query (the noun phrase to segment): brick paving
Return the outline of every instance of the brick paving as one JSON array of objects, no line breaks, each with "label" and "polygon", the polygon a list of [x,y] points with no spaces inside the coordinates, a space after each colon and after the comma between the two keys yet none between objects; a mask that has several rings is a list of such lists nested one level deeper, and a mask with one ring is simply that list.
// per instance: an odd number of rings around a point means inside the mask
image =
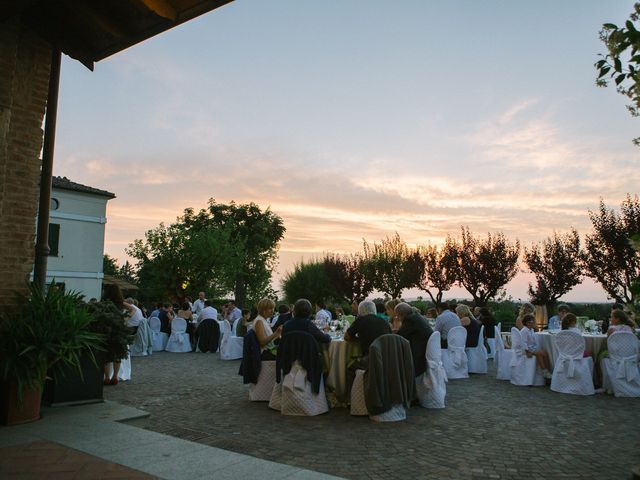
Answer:
[{"label": "brick paving", "polygon": [[640,401],[603,395],[580,397],[551,392],[548,387],[516,387],[487,375],[475,375],[468,379],[449,382],[445,410],[431,410],[412,407],[405,422],[378,425],[365,417],[351,417],[346,409],[333,409],[327,414],[312,418],[287,417],[269,409],[265,403],[249,402],[246,389],[237,373],[239,361],[220,361],[216,354],[159,352],[150,357],[133,357],[132,381],[105,388],[105,398],[148,411],[151,417],[133,422],[137,426],[185,439],[265,459],[353,479],[423,478],[434,479],[629,479],[632,465],[640,463]]},{"label": "brick paving", "polygon": [[4,480],[131,480],[150,480],[158,478],[78,451],[49,441],[35,441],[29,443],[10,447],[0,448],[0,477]]}]

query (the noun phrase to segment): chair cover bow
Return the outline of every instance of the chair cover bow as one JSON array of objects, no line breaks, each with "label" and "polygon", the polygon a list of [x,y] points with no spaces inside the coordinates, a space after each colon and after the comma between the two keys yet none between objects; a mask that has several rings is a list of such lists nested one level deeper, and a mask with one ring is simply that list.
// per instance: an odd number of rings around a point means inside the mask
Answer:
[{"label": "chair cover bow", "polygon": [[637,355],[633,355],[631,356],[621,358],[618,362],[618,366],[616,374],[616,378],[626,378],[627,382],[634,380],[639,373]]},{"label": "chair cover bow", "polygon": [[305,369],[296,364],[297,365],[293,365],[291,371],[284,378],[282,384],[283,388],[286,388],[291,391],[297,390],[303,392],[305,389],[305,385],[307,373]]},{"label": "chair cover bow", "polygon": [[558,372],[564,372],[566,368],[567,378],[573,378],[575,374],[575,360],[582,360],[582,357],[578,357],[567,355],[561,353],[559,357],[559,363]]},{"label": "chair cover bow", "polygon": [[443,382],[447,382],[448,380],[446,372],[442,361],[427,360],[428,366],[428,375],[423,376],[423,382],[426,388],[430,387],[429,383],[432,385],[437,385]]},{"label": "chair cover bow", "polygon": [[448,350],[449,348],[452,361],[453,365],[457,368],[462,366],[466,358],[465,347],[458,347],[449,345]]}]

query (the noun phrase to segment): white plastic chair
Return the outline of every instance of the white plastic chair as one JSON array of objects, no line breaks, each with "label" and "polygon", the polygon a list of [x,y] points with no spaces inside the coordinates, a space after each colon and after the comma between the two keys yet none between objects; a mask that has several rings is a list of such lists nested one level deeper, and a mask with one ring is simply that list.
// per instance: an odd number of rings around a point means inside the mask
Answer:
[{"label": "white plastic chair", "polygon": [[556,344],[559,355],[554,367],[550,389],[562,393],[581,395],[591,395],[595,394],[592,376],[593,376],[593,361],[591,357],[584,358],[585,345],[585,341],[581,334],[573,331],[566,330],[559,332],[556,336]]},{"label": "white plastic chair", "polygon": [[141,356],[150,356],[153,352],[153,336],[147,318],[142,318],[139,323],[134,339],[133,343],[130,347],[130,356],[140,357]]},{"label": "white plastic chair", "polygon": [[228,321],[224,321],[220,323],[221,329],[221,337],[219,349],[221,360],[232,360],[241,359],[243,355],[243,337],[238,337],[232,334],[232,331]]},{"label": "white plastic chair", "polygon": [[513,356],[510,363],[510,381],[513,385],[524,386],[544,386],[545,382],[541,372],[537,367],[536,357],[527,357],[525,351],[520,331],[515,327],[511,329],[511,336]]},{"label": "white plastic chair", "polygon": [[242,319],[242,317],[236,319],[233,324],[231,328],[231,332],[233,336],[237,336],[237,328],[239,324],[239,323]]},{"label": "white plastic chair", "polygon": [[495,327],[495,356],[494,358],[496,370],[496,380],[510,380],[511,376],[511,369],[510,364],[513,358],[513,350],[509,349],[505,349],[499,326]]},{"label": "white plastic chair", "polygon": [[360,369],[356,370],[354,381],[351,389],[350,408],[350,414],[356,416],[364,416],[368,415],[365,401],[364,382],[364,376],[365,370]]},{"label": "white plastic chair", "polygon": [[250,401],[270,401],[273,390],[276,383],[276,360],[270,360],[268,361],[262,361],[259,375],[258,376],[257,383],[249,385],[249,397]]},{"label": "white plastic chair", "polygon": [[613,393],[617,397],[640,397],[640,371],[638,363],[639,343],[638,339],[633,333],[627,332],[612,333],[608,338],[607,343],[609,357],[602,360],[603,386],[609,393]]},{"label": "white plastic chair", "polygon": [[166,347],[166,351],[170,352],[179,353],[191,352],[192,350],[189,336],[186,332],[187,324],[185,319],[178,317],[171,320],[171,334],[169,337]]},{"label": "white plastic chair", "polygon": [[476,374],[487,374],[487,361],[488,355],[487,350],[484,344],[484,324],[480,329],[477,346],[475,347],[466,348],[465,351],[468,361],[468,372]]},{"label": "white plastic chair", "polygon": [[169,336],[166,332],[161,332],[161,320],[157,317],[150,317],[149,320],[149,325],[152,332],[152,347],[153,351],[161,351],[165,350],[168,340]]},{"label": "white plastic chair", "polygon": [[455,379],[468,378],[468,360],[465,352],[465,348],[467,332],[465,328],[460,326],[449,329],[447,340],[448,348],[442,350],[442,360],[447,376],[449,380]]},{"label": "white plastic chair", "polygon": [[429,338],[426,349],[427,369],[425,373],[416,378],[416,389],[417,397],[421,405],[425,408],[445,408],[446,387],[447,375],[442,360],[442,352],[440,342],[440,333],[436,331]]},{"label": "white plastic chair", "polygon": [[314,416],[328,412],[329,408],[326,397],[323,380],[321,377],[319,393],[315,394],[312,389],[312,384],[307,378],[307,371],[302,367],[298,361],[294,361],[291,370],[282,380],[280,384],[276,383],[273,388],[271,397],[269,407],[281,411],[282,415],[301,416]]}]

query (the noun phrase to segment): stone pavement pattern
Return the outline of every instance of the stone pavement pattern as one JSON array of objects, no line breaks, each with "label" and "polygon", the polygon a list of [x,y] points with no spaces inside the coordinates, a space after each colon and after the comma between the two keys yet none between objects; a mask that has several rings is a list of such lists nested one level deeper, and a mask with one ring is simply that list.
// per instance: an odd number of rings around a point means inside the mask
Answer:
[{"label": "stone pavement pattern", "polygon": [[517,387],[488,375],[475,375],[468,379],[449,382],[445,410],[430,410],[414,407],[409,410],[407,421],[393,424],[377,424],[364,417],[351,417],[346,409],[333,409],[327,414],[312,418],[288,417],[269,409],[266,403],[248,401],[246,388],[237,374],[239,361],[219,361],[217,354],[159,352],[150,357],[133,357],[132,381],[105,388],[105,397],[150,412],[150,418],[135,420],[132,424],[154,431],[260,458],[353,479],[377,478],[498,479],[629,479],[632,465],[640,460],[636,454],[640,440],[640,402],[636,399],[626,399],[603,395],[584,397],[558,394],[545,387]]},{"label": "stone pavement pattern", "polygon": [[0,448],[0,477],[4,480],[65,480],[69,479],[80,480],[150,480],[158,478],[78,451],[49,441],[35,441],[29,443]]}]

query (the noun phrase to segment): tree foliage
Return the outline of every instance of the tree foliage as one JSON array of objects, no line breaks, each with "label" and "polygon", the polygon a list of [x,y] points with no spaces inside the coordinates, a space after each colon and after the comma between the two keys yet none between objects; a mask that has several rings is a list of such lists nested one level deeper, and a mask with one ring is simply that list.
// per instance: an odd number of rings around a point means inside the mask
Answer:
[{"label": "tree foliage", "polygon": [[544,305],[551,307],[555,301],[581,282],[582,272],[582,255],[580,247],[580,237],[575,229],[568,233],[562,235],[554,232],[553,237],[549,237],[542,242],[534,245],[529,249],[524,248],[524,261],[535,277],[535,287],[530,283],[528,289],[532,302],[537,305]]},{"label": "tree foliage", "polygon": [[118,275],[120,269],[116,259],[106,254],[103,257],[103,274],[115,276]]},{"label": "tree foliage", "polygon": [[128,246],[127,253],[137,261],[137,274],[141,289],[151,298],[182,298],[188,293],[193,295],[199,291],[205,291],[211,297],[223,297],[233,291],[237,305],[244,305],[247,299],[256,299],[268,290],[272,271],[277,260],[277,247],[285,232],[282,219],[268,209],[263,212],[256,204],[237,205],[233,201],[229,205],[218,204],[211,198],[207,208],[196,213],[190,208],[184,210],[184,214],[168,227],[161,223],[157,228],[146,232],[144,240],[138,239]]},{"label": "tree foliage", "polygon": [[[640,115],[640,33],[637,25],[640,18],[640,3],[636,3],[630,19],[626,21],[623,28],[611,23],[604,24],[599,36],[609,52],[594,64],[599,74],[596,82],[598,86],[606,87],[610,81],[614,82],[618,92],[630,99],[631,103],[627,107],[632,116],[636,117]],[[640,146],[640,137],[633,139],[634,144]]]},{"label": "tree foliage", "polygon": [[305,298],[314,303],[320,300],[329,301],[340,299],[341,295],[336,290],[331,282],[326,270],[324,261],[315,260],[308,262],[301,262],[295,265],[293,271],[287,273],[284,277],[282,284],[282,289],[288,302],[292,303],[301,298]]},{"label": "tree foliage", "polygon": [[419,249],[423,266],[423,274],[419,284],[419,288],[425,291],[434,303],[440,303],[444,292],[448,291],[456,282],[457,278],[457,251],[455,243],[449,236],[444,244],[441,248],[431,245]]},{"label": "tree foliage", "polygon": [[462,286],[472,295],[475,305],[484,306],[491,299],[495,297],[498,293],[517,273],[520,245],[517,239],[513,244],[507,240],[503,233],[488,234],[486,239],[481,239],[472,235],[467,227],[462,227],[460,241],[456,242],[457,258],[457,282]]},{"label": "tree foliage", "polygon": [[634,283],[640,276],[640,258],[630,242],[630,238],[640,233],[640,206],[637,194],[633,198],[628,194],[626,198],[622,203],[619,214],[608,208],[601,199],[597,212],[588,212],[594,230],[586,236],[584,258],[584,267],[587,275],[595,280],[602,286],[609,296],[619,302],[630,304],[633,300]]},{"label": "tree foliage", "polygon": [[338,296],[350,303],[354,301],[362,302],[373,290],[373,285],[372,280],[360,270],[363,260],[361,253],[346,255],[326,254],[323,260],[325,271],[329,281],[335,290]]},{"label": "tree foliage", "polygon": [[378,244],[369,245],[365,240],[363,245],[364,253],[360,269],[365,276],[371,280],[374,288],[394,298],[399,298],[403,290],[419,286],[423,271],[421,258],[417,249],[410,249],[396,231],[393,237],[384,239]]}]

